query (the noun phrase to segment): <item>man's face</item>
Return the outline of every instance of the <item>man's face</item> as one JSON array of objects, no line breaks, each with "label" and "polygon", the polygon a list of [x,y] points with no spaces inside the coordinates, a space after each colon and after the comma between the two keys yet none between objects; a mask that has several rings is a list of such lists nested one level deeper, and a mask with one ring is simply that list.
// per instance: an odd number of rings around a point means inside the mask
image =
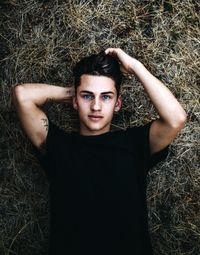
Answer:
[{"label": "man's face", "polygon": [[77,88],[77,92],[73,99],[73,105],[74,109],[78,110],[80,125],[80,134],[85,135],[98,135],[109,131],[114,112],[120,111],[121,105],[121,99],[120,95],[117,99],[117,93],[114,82],[111,78],[104,76],[98,76],[83,74],[80,80],[80,84]]}]

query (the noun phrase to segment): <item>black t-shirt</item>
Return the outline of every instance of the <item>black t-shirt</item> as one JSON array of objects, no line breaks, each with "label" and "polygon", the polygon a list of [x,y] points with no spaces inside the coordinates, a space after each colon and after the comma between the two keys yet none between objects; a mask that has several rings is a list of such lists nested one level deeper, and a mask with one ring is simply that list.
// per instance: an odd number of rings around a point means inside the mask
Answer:
[{"label": "black t-shirt", "polygon": [[46,172],[50,185],[50,250],[49,254],[78,255],[86,254],[89,255],[152,255],[150,239],[148,232],[146,197],[146,178],[149,168],[165,158],[167,155],[168,147],[151,157],[149,146],[149,128],[151,123],[141,127],[133,127],[126,130],[115,131],[93,136],[84,136],[75,132],[67,133],[49,121],[49,129],[46,144],[46,152],[45,156],[38,154],[41,162]]}]

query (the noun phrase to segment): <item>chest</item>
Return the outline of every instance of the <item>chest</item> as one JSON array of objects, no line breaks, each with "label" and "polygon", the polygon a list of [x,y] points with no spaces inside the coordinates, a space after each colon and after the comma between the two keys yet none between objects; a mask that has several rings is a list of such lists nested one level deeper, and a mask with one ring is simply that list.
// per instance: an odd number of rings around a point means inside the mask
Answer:
[{"label": "chest", "polygon": [[69,150],[68,151],[62,150],[59,154],[59,158],[56,159],[55,166],[56,175],[55,179],[56,183],[56,189],[62,194],[73,194],[73,199],[80,201],[98,201],[99,203],[102,201],[114,201],[123,202],[129,200],[137,200],[143,190],[141,186],[142,182],[140,164],[137,157],[137,153],[122,145],[120,146],[111,146],[113,145],[105,146],[101,145],[95,146],[90,146],[83,144],[75,149]]}]

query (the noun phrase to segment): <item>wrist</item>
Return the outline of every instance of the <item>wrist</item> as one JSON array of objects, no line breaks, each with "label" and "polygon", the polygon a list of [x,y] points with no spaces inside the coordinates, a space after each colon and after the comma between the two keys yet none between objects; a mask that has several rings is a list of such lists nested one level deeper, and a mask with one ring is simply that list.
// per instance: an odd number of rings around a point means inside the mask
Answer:
[{"label": "wrist", "polygon": [[129,66],[129,71],[132,75],[133,74],[137,73],[140,69],[144,67],[142,63],[136,59],[133,58]]}]

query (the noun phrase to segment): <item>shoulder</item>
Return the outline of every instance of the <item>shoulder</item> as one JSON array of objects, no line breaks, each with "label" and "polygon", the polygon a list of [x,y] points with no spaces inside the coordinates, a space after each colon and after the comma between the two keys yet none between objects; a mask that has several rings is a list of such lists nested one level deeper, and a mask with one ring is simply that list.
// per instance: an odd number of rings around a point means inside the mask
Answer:
[{"label": "shoulder", "polygon": [[49,119],[49,126],[47,136],[47,140],[50,139],[54,139],[52,138],[57,139],[68,138],[72,137],[72,136],[71,132],[66,131],[65,129],[60,126],[59,126]]},{"label": "shoulder", "polygon": [[138,155],[143,155],[143,156],[142,160],[148,162],[148,167],[152,167],[155,165],[159,162],[164,160],[168,155],[169,151],[169,146],[166,146],[161,149],[155,153],[151,153],[151,129],[152,125],[155,121],[153,120],[144,125],[128,128],[127,127],[127,131],[129,135],[129,139],[133,146],[135,150],[137,150]]},{"label": "shoulder", "polygon": [[136,139],[147,138],[149,135],[151,125],[153,121],[151,121],[144,125],[137,126],[127,127],[126,132],[128,135],[134,137]]}]

